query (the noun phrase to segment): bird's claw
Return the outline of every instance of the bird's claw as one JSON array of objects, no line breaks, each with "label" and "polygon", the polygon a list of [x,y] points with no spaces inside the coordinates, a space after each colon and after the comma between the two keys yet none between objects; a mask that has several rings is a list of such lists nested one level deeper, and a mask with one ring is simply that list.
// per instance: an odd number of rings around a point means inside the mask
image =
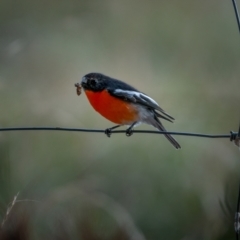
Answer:
[{"label": "bird's claw", "polygon": [[132,129],[130,128],[131,129],[127,129],[126,132],[126,136],[130,137],[133,133]]},{"label": "bird's claw", "polygon": [[108,127],[105,131],[105,134],[108,135],[106,136],[110,138],[111,136],[112,130],[109,128]]}]

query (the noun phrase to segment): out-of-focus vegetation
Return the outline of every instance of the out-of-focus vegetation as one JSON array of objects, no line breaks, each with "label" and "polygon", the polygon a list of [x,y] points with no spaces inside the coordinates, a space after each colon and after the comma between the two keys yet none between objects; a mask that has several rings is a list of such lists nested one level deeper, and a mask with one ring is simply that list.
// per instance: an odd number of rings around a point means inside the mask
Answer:
[{"label": "out-of-focus vegetation", "polygon": [[[124,80],[154,98],[160,106],[176,118],[175,124],[164,123],[168,130],[210,133],[227,133],[231,130],[237,130],[239,121],[239,103],[240,49],[239,36],[231,1],[193,1],[187,0],[159,1],[123,0],[85,1],[69,0],[33,1],[27,0],[21,1],[1,0],[0,8],[0,126],[61,126],[87,128],[106,128],[113,125],[95,112],[90,106],[84,94],[77,96],[73,85],[86,73],[96,71]],[[233,223],[239,176],[239,151],[228,139],[204,139],[189,137],[176,137],[183,148],[177,152],[162,135],[134,135],[128,139],[124,134],[113,135],[110,139],[102,134],[50,132],[2,132],[0,136],[0,222],[4,222],[0,232],[0,239],[140,239],[212,239],[234,239]],[[6,213],[18,192],[17,200],[6,217]],[[144,124],[140,129],[153,129]]]}]

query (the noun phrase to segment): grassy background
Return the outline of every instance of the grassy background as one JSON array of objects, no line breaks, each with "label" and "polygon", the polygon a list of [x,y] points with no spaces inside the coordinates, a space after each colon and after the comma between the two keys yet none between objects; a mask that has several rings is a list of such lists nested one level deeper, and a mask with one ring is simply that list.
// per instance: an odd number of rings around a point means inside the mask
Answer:
[{"label": "grassy background", "polygon": [[[125,0],[79,1],[75,0],[23,1],[2,0],[0,6],[0,127],[23,126],[60,126],[104,129],[113,125],[92,110],[84,94],[77,96],[74,86],[87,72],[100,72],[125,81],[154,98],[163,108],[176,118],[175,124],[163,122],[168,130],[209,133],[227,133],[231,130],[237,130],[239,122],[239,96],[240,52],[239,35],[231,1],[195,1],[186,0],[160,1]],[[161,135],[134,135],[128,139],[124,134],[113,135],[110,139],[101,134],[52,132],[1,132],[0,137],[0,221],[5,221],[0,233],[3,239],[17,234],[23,239],[185,239],[234,239],[233,221],[236,204],[239,175],[239,150],[227,139],[205,139],[189,137],[176,137],[183,149],[176,151]],[[16,202],[9,215],[5,218],[7,207],[19,191],[18,200],[35,200]],[[153,129],[143,124],[139,129]],[[227,204],[232,210],[228,211]]]}]

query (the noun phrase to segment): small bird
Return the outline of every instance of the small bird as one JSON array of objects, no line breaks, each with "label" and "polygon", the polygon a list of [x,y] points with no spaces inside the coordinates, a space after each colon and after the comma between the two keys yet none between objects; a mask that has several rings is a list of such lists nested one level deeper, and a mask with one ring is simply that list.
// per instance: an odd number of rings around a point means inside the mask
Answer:
[{"label": "small bird", "polygon": [[[166,131],[166,130],[158,118],[161,118],[171,122],[175,119],[168,114],[150,97],[124,82],[99,73],[91,73],[84,75],[80,83],[76,83],[77,93],[80,96],[82,87],[92,107],[105,118],[118,125],[105,130],[106,135],[110,137],[112,130],[126,124],[129,126],[126,131],[126,136],[131,136],[133,127],[139,124],[144,123],[151,125],[161,131]],[[173,146],[177,149],[181,148],[178,142],[169,134],[164,134],[166,138],[170,141]]]}]

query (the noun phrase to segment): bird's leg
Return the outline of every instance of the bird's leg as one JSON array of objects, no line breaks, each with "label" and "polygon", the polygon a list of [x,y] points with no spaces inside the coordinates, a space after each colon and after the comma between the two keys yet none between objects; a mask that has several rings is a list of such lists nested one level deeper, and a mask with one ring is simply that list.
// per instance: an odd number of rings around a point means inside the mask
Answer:
[{"label": "bird's leg", "polygon": [[109,138],[111,135],[112,130],[117,128],[123,125],[117,125],[110,128],[107,128],[105,131],[105,133]]},{"label": "bird's leg", "polygon": [[132,130],[134,126],[137,122],[134,122],[130,127],[126,129],[126,136],[128,136],[128,137],[132,135],[133,134]]}]

